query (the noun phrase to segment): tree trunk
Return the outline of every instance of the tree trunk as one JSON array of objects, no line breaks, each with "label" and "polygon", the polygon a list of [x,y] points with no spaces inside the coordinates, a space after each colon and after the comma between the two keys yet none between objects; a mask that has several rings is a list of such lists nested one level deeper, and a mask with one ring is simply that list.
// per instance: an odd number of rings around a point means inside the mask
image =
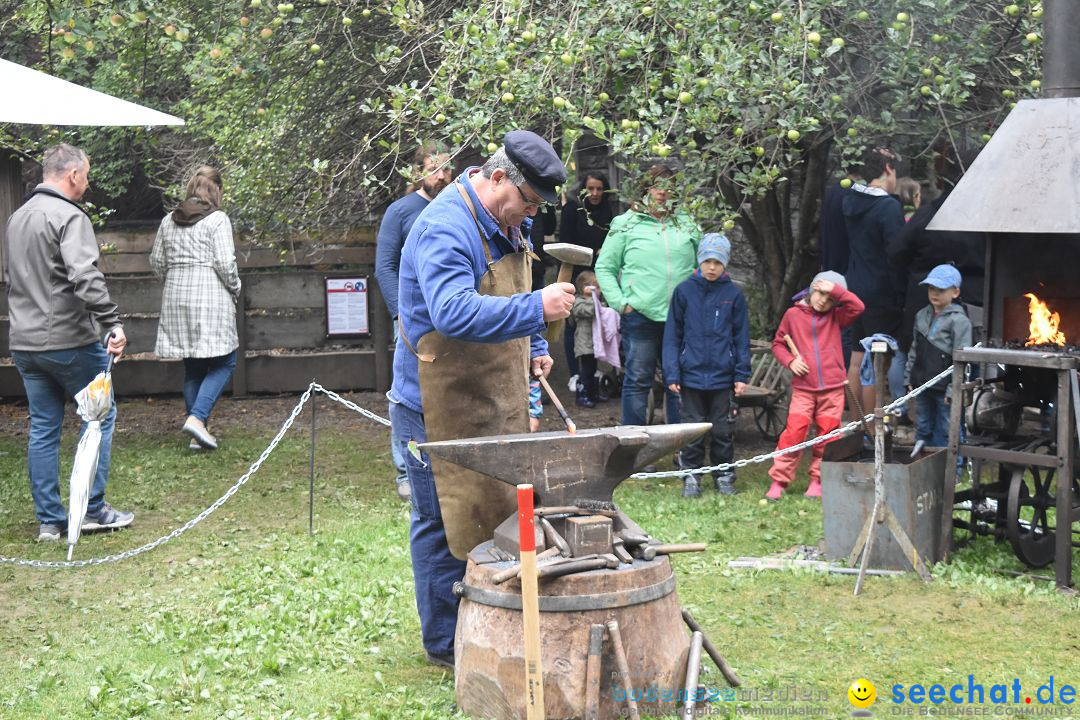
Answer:
[{"label": "tree trunk", "polygon": [[740,226],[759,260],[759,277],[765,289],[767,322],[774,327],[790,304],[790,297],[806,285],[819,268],[818,231],[828,156],[833,140],[819,138],[815,144],[805,149],[802,162],[792,170],[787,180],[774,184],[765,194],[752,198],[743,207],[740,219]]}]

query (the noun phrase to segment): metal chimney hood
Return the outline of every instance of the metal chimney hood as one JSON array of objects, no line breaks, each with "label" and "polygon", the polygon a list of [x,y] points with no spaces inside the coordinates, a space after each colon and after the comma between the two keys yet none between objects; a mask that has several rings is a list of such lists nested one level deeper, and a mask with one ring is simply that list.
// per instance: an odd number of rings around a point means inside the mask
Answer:
[{"label": "metal chimney hood", "polygon": [[972,164],[928,226],[928,230],[1021,233],[1080,233],[1080,98],[1020,100]]},{"label": "metal chimney hood", "polygon": [[929,225],[929,230],[1011,233],[1080,233],[1080,0],[1044,0],[1043,99],[1021,101],[1010,113],[949,196]]}]

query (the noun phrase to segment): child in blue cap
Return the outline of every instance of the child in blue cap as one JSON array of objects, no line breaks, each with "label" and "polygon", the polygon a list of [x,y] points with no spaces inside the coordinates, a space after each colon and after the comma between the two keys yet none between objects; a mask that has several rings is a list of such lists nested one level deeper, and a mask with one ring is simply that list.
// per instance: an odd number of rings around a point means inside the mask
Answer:
[{"label": "child in blue cap", "polygon": [[[960,296],[961,274],[951,263],[935,266],[920,284],[928,287],[929,304],[916,314],[913,340],[905,368],[905,382],[912,387],[920,386],[953,364],[953,350],[972,345],[972,325],[962,306],[953,302]],[[916,446],[945,447],[948,441],[949,427],[948,396],[952,390],[947,377],[916,397]]]},{"label": "child in blue cap", "polygon": [[[665,383],[672,392],[679,394],[683,422],[712,422],[710,434],[693,441],[682,450],[681,461],[683,468],[703,467],[707,449],[711,446],[711,464],[716,465],[734,461],[734,430],[737,408],[734,397],[742,393],[751,374],[748,307],[744,295],[725,272],[731,251],[730,241],[723,234],[712,233],[703,235],[697,254],[699,269],[676,287],[672,296],[664,332],[662,359]],[[727,495],[736,494],[734,470],[728,469],[715,474],[716,492]],[[701,493],[699,478],[689,472],[684,479],[683,497],[699,497]]]}]

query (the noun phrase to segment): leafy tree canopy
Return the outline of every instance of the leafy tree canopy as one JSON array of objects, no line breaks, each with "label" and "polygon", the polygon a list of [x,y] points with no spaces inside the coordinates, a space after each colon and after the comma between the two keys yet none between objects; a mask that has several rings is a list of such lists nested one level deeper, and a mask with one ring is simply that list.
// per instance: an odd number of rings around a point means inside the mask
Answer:
[{"label": "leafy tree canopy", "polygon": [[[908,158],[929,158],[934,148],[983,144],[1017,99],[1038,94],[1042,5],[1026,0],[1011,3],[938,0],[481,0],[458,2],[307,0],[295,3],[177,0],[14,2],[0,21],[4,57],[185,117],[185,128],[151,130],[6,128],[8,144],[29,152],[59,138],[84,144],[95,158],[95,185],[111,199],[125,196],[137,176],[172,193],[191,164],[210,161],[224,170],[231,213],[250,230],[349,225],[398,190],[417,140],[442,139],[460,153],[486,153],[513,127],[529,127],[552,139],[572,167],[572,151],[587,133],[604,141],[633,178],[638,167],[664,157],[678,164],[681,203],[706,227],[732,229],[737,223],[758,253],[772,314],[782,311],[787,295],[815,268],[815,226],[821,194],[838,166],[851,164],[868,145],[888,144]],[[632,200],[641,189],[626,182],[619,192]]]}]

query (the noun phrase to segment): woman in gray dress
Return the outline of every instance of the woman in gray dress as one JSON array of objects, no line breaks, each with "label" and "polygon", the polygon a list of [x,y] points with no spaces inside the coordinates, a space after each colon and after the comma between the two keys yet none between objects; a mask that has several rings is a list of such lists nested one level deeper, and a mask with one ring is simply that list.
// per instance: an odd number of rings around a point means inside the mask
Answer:
[{"label": "woman in gray dress", "polygon": [[238,343],[235,308],[240,289],[230,219],[220,208],[222,197],[221,173],[206,165],[198,168],[187,183],[186,198],[180,206],[161,221],[150,257],[151,267],[164,286],[155,353],[160,357],[179,357],[184,359],[185,375],[183,390],[187,414],[182,430],[192,436],[191,449],[216,449],[218,440],[207,430],[209,416],[235,368]]}]

